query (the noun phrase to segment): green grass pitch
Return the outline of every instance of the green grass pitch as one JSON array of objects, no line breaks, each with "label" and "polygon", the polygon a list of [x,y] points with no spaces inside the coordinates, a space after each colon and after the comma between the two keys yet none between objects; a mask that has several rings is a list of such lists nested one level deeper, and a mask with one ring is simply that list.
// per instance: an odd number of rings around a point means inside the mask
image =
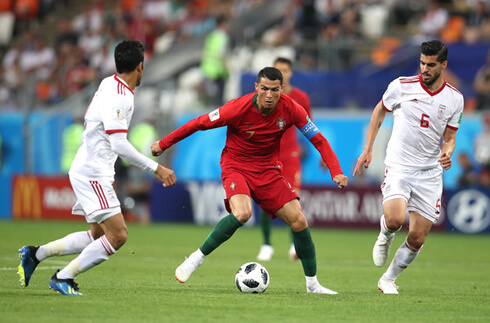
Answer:
[{"label": "green grass pitch", "polygon": [[[489,322],[490,315],[490,235],[469,236],[457,234],[431,233],[420,255],[398,279],[400,295],[383,295],[377,289],[377,281],[387,267],[377,268],[372,264],[371,251],[378,232],[323,229],[312,229],[313,240],[316,244],[319,282],[341,294],[335,296],[307,294],[301,264],[287,260],[289,237],[285,227],[275,228],[272,237],[275,249],[273,261],[263,263],[270,273],[271,283],[264,294],[241,294],[234,284],[235,271],[244,263],[255,260],[262,240],[258,228],[243,227],[227,242],[209,256],[187,283],[181,284],[174,279],[174,269],[201,244],[211,228],[192,225],[171,224],[129,225],[129,239],[125,246],[106,262],[79,276],[76,280],[86,297],[69,297],[57,294],[48,289],[49,279],[57,268],[62,268],[73,256],[51,258],[41,263],[32,278],[28,289],[19,285],[16,270],[19,262],[17,249],[26,244],[39,245],[72,232],[88,229],[85,223],[57,222],[20,222],[2,221],[0,227],[0,322],[9,322],[247,322],[251,321],[278,322]],[[390,258],[405,238],[407,231],[401,231],[395,239]]]}]

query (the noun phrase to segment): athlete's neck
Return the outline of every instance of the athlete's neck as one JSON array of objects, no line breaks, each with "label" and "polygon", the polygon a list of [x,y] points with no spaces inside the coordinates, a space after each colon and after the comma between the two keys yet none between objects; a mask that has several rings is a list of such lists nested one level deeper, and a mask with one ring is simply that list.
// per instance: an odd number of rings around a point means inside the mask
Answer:
[{"label": "athlete's neck", "polygon": [[272,108],[267,108],[263,106],[258,106],[258,109],[261,114],[265,116],[268,116],[269,115],[274,111],[275,107],[275,106]]},{"label": "athlete's neck", "polygon": [[130,89],[131,89],[133,92],[136,86],[137,77],[136,73],[132,72],[134,73],[117,73],[117,76],[121,79],[125,81]]},{"label": "athlete's neck", "polygon": [[430,85],[425,83],[424,84],[428,90],[432,91],[430,92],[435,92],[439,90],[443,85],[444,84],[444,80],[442,76],[441,76],[431,84]]}]

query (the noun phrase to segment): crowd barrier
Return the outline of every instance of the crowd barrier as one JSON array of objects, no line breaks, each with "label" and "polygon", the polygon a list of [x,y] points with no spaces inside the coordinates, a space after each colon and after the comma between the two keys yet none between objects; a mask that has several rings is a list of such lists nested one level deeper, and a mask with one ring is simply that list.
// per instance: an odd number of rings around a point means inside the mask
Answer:
[{"label": "crowd barrier", "polygon": [[[305,186],[300,193],[302,207],[310,226],[322,228],[367,229],[379,229],[379,218],[382,213],[381,194],[378,186],[357,186],[341,189],[330,186]],[[158,182],[153,183],[150,196],[151,218],[153,222],[180,222],[195,223],[199,225],[213,225],[227,214],[224,205],[225,194],[221,181],[181,181],[176,186],[165,188]],[[13,176],[12,181],[11,213],[14,220],[38,220],[45,219],[68,220],[83,220],[83,217],[71,215],[71,209],[76,199],[67,176]],[[472,234],[479,233],[490,233],[490,189],[469,188],[444,191],[442,212],[439,220],[431,230],[457,232]],[[258,221],[258,206],[254,204],[253,217],[247,225],[255,225]],[[278,225],[283,224],[276,219]]]}]

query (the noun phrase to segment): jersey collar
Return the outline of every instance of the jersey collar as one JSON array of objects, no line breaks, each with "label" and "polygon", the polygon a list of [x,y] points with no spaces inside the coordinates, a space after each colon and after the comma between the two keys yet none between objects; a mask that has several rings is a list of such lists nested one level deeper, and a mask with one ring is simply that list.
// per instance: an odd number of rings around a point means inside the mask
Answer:
[{"label": "jersey collar", "polygon": [[270,114],[266,116],[262,114],[257,104],[257,101],[258,93],[255,93],[254,97],[253,95],[252,103],[255,107],[259,113],[260,114],[265,117],[267,117],[271,115],[277,108],[277,104],[279,104],[279,102],[277,103],[275,108],[274,109]]},{"label": "jersey collar", "polygon": [[126,82],[117,76],[117,74],[114,74],[114,79],[118,82],[120,83],[124,86],[134,95],[134,93],[132,89],[128,86]]},{"label": "jersey collar", "polygon": [[439,93],[444,89],[446,85],[446,82],[445,79],[442,85],[439,89],[434,92],[432,92],[426,87],[422,81],[422,77],[420,74],[419,79],[420,84],[422,87],[429,95],[434,96]]}]

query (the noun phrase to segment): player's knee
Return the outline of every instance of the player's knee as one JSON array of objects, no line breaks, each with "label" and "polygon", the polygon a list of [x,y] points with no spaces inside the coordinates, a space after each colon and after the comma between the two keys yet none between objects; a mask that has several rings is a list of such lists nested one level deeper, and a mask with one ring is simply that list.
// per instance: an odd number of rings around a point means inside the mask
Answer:
[{"label": "player's knee", "polygon": [[290,223],[290,227],[293,232],[298,232],[303,230],[307,228],[308,227],[308,223],[306,217],[301,213]]},{"label": "player's knee", "polygon": [[247,222],[251,217],[252,215],[252,210],[250,209],[239,209],[233,211],[233,215],[236,217],[239,222],[243,224]]},{"label": "player's knee", "polygon": [[120,248],[126,243],[128,236],[128,231],[126,227],[124,228],[122,228],[113,234],[112,240],[111,243],[114,249],[118,250]]},{"label": "player's knee", "polygon": [[394,231],[399,229],[403,224],[404,220],[400,220],[399,218],[395,217],[386,217],[385,215],[385,220],[387,228],[390,230]]},{"label": "player's knee", "polygon": [[425,242],[425,235],[416,233],[409,233],[407,240],[408,244],[414,249],[420,249]]}]

